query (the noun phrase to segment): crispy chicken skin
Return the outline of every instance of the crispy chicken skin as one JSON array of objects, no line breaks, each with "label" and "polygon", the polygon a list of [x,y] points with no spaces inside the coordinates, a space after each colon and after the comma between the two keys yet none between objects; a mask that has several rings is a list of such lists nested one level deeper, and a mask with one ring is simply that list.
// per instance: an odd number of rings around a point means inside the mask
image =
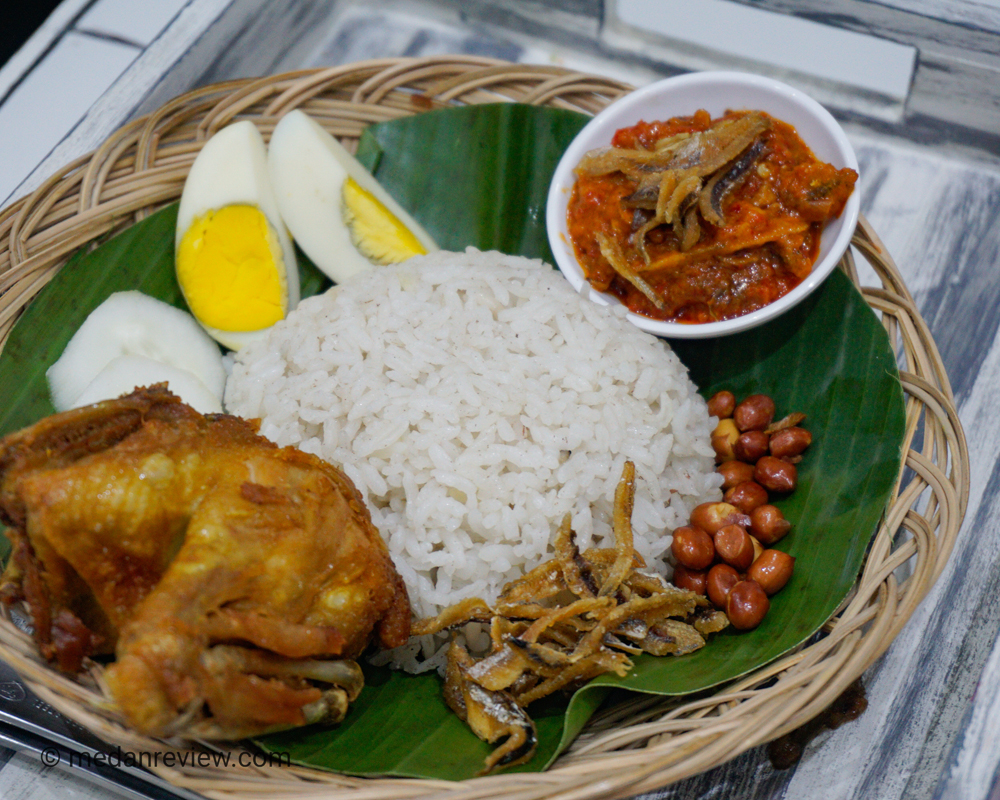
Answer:
[{"label": "crispy chicken skin", "polygon": [[182,734],[207,738],[237,738],[320,720],[338,721],[361,687],[361,673],[353,661],[374,637],[386,648],[404,644],[409,634],[410,609],[405,589],[355,487],[343,473],[316,457],[293,448],[280,448],[257,434],[255,424],[227,415],[202,416],[159,385],[104,403],[55,415],[0,441],[0,516],[14,548],[0,591],[5,602],[27,601],[41,653],[67,671],[76,672],[87,655],[115,652],[116,660],[106,671],[107,684],[127,718],[142,732],[154,735]]}]

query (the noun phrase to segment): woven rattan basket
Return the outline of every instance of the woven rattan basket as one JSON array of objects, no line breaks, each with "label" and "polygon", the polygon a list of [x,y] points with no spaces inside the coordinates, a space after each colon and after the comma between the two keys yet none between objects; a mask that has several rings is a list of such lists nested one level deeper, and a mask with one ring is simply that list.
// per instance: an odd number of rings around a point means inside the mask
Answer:
[{"label": "woven rattan basket", "polygon": [[[708,697],[680,704],[669,699],[641,697],[598,715],[552,769],[544,773],[499,775],[458,783],[424,780],[354,778],[300,767],[167,767],[162,762],[152,769],[172,784],[216,797],[482,798],[612,798],[644,792],[710,768],[802,725],[831,703],[883,653],[938,577],[951,551],[965,511],[969,488],[968,455],[948,380],[934,342],[894,264],[868,224],[862,218],[852,243],[876,271],[883,287],[862,289],[866,301],[879,315],[901,357],[901,379],[907,400],[904,467],[853,594],[824,629],[828,635]],[[518,65],[476,58],[446,57],[376,61],[205,87],[178,98],[155,113],[127,124],[93,153],[73,163],[0,214],[0,342],[5,342],[20,312],[74,251],[178,198],[189,167],[200,147],[215,130],[236,119],[253,119],[266,138],[284,112],[302,107],[351,147],[366,125],[449,105],[507,101],[563,107],[593,114],[630,89],[614,81],[555,68]],[[53,671],[40,657],[32,640],[6,619],[0,621],[0,654],[42,699],[122,751],[154,753],[175,750],[177,744],[148,739],[126,729],[105,697],[99,666],[78,682]],[[841,267],[858,282],[850,251]]]}]

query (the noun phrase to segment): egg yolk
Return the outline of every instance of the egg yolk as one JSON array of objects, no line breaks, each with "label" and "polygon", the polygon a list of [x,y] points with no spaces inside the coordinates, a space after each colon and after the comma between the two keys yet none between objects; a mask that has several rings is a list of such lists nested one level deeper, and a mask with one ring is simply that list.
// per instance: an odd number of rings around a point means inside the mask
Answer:
[{"label": "egg yolk", "polygon": [[193,315],[205,326],[225,331],[253,331],[269,327],[284,317],[287,298],[282,251],[276,233],[261,210],[251,205],[229,205],[195,218],[183,236],[178,249],[176,264],[178,281]]},{"label": "egg yolk", "polygon": [[363,255],[374,263],[383,265],[401,262],[412,256],[426,254],[426,250],[414,234],[370,192],[361,187],[353,178],[347,177],[342,188],[342,216],[351,234],[352,243]]}]

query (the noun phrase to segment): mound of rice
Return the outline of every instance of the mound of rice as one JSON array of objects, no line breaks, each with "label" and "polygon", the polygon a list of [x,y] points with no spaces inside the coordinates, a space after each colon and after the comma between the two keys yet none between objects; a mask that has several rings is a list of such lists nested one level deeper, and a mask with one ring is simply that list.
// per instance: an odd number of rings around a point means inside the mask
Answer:
[{"label": "mound of rice", "polygon": [[[230,413],[262,419],[261,433],[281,445],[296,445],[341,467],[360,489],[407,585],[415,615],[428,617],[460,599],[476,595],[491,602],[504,584],[552,555],[550,543],[563,516],[570,511],[580,547],[610,546],[613,494],[626,459],[636,463],[637,489],[632,520],[636,547],[651,567],[664,571],[660,556],[668,549],[673,528],[685,524],[695,504],[720,497],[706,405],[667,344],[628,323],[622,310],[601,306],[577,295],[559,273],[541,262],[471,249],[463,253],[437,253],[370,271],[303,303],[267,336],[240,351],[226,389],[225,404]],[[412,650],[398,655],[397,663],[415,669]]]}]

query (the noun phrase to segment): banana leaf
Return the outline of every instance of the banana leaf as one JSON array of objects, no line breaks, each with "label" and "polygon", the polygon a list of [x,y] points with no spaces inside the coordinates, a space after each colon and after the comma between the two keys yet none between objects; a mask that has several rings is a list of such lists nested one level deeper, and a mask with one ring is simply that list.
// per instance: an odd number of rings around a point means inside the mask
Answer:
[{"label": "banana leaf", "polygon": [[[815,440],[800,468],[799,489],[780,504],[794,529],[778,546],[797,558],[793,580],[774,599],[764,623],[751,633],[722,632],[700,651],[679,658],[638,657],[628,678],[599,677],[568,700],[554,699],[531,709],[540,736],[536,759],[516,770],[542,770],[571,742],[600,703],[624,690],[681,696],[725,684],[771,661],[815,635],[851,589],[893,486],[900,463],[905,409],[894,355],[882,326],[848,279],[837,271],[809,299],[774,322],[747,332],[716,340],[672,342],[704,397],[726,387],[739,396],[761,391],[775,398],[779,415],[802,410]],[[544,228],[544,205],[549,180],[560,155],[587,118],[568,111],[503,104],[436,111],[372,126],[365,132],[357,153],[382,183],[446,249],[475,247],[551,259]],[[167,207],[96,248],[74,258],[34,300],[13,330],[0,359],[0,434],[18,429],[51,413],[44,373],[88,313],[114,291],[134,288],[184,307],[173,276],[173,233],[177,206]],[[410,676],[368,666],[364,690],[343,724],[333,729],[307,728],[261,738],[257,744],[304,764],[356,774],[461,779],[475,775],[489,751],[444,705],[437,675]],[[304,297],[330,285],[300,252]]]}]

